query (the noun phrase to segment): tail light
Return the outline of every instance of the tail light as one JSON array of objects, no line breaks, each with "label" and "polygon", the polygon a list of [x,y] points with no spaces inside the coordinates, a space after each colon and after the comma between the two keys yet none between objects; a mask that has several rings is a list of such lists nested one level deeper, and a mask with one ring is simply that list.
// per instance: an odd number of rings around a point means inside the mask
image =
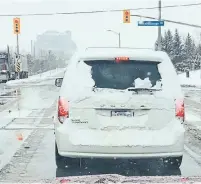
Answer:
[{"label": "tail light", "polygon": [[68,101],[65,99],[61,97],[59,97],[58,104],[58,119],[60,123],[64,123],[65,119],[69,117],[69,116]]},{"label": "tail light", "polygon": [[2,66],[2,70],[6,70],[6,64],[3,64]]},{"label": "tail light", "polygon": [[185,119],[185,111],[184,104],[184,100],[176,100],[176,117],[180,119],[180,121],[181,119],[183,123]]}]

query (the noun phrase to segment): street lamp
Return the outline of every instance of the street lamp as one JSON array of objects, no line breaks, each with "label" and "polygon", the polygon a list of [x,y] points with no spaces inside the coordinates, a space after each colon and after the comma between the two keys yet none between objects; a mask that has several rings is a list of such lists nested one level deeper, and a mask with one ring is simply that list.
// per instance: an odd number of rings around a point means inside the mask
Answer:
[{"label": "street lamp", "polygon": [[121,47],[121,39],[120,35],[121,37],[120,32],[116,32],[112,30],[108,30],[106,31],[111,32],[117,35],[118,35],[119,41],[119,47]]}]

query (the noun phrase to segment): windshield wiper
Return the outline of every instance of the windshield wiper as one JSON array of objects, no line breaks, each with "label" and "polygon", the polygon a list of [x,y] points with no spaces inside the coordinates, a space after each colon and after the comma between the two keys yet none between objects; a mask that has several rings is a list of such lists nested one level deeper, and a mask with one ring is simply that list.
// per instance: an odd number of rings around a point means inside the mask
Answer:
[{"label": "windshield wiper", "polygon": [[150,91],[148,92],[157,91],[161,91],[161,89],[149,88],[128,88],[128,91],[136,91],[134,92],[143,91]]}]

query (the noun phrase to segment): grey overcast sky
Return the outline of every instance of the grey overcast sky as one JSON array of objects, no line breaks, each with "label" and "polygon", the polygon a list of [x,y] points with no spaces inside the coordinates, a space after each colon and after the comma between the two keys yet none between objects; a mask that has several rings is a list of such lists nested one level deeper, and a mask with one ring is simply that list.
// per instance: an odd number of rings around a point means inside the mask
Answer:
[{"label": "grey overcast sky", "polygon": [[[45,16],[35,16],[21,17],[21,24],[20,47],[30,52],[30,42],[36,38],[37,34],[41,34],[45,31],[50,30],[64,31],[69,30],[72,32],[72,36],[78,47],[79,48],[90,46],[118,46],[118,36],[105,30],[111,29],[117,32],[121,32],[121,38],[122,46],[135,47],[152,47],[157,37],[157,27],[137,27],[137,21],[146,19],[133,17],[131,19],[131,24],[122,24],[122,12],[116,12],[114,13],[106,13],[67,15]],[[158,0],[0,0],[0,5],[1,9],[0,14],[40,13],[48,13],[63,12],[82,11],[118,9],[149,7],[157,6]],[[162,17],[163,18],[190,23],[201,25],[201,5],[199,6],[172,8],[162,9]],[[13,32],[13,17],[0,17],[1,30],[0,39],[0,48],[4,48],[8,44],[14,47],[16,44],[16,38]],[[189,32],[198,39],[201,31],[200,29],[184,26],[169,23],[165,23],[165,27],[162,27],[162,32],[166,29],[173,29],[178,28],[182,35],[186,35]],[[197,3],[201,2],[201,0],[162,0],[162,5]],[[131,14],[138,14],[156,17],[158,16],[158,9],[153,10],[144,10],[132,11]]]}]

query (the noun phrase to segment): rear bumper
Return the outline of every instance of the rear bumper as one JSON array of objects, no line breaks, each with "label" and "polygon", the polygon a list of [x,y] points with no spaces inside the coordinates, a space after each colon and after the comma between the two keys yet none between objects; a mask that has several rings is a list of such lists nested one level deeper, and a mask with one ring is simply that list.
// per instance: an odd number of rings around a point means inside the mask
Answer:
[{"label": "rear bumper", "polygon": [[0,75],[0,81],[5,80],[7,80],[7,74],[5,73],[1,74]]},{"label": "rear bumper", "polygon": [[134,159],[151,158],[157,158],[172,157],[176,157],[183,156],[183,152],[177,152],[157,153],[150,154],[146,153],[140,154],[115,154],[97,153],[90,153],[66,152],[59,151],[59,153],[61,156],[75,158],[117,158]]},{"label": "rear bumper", "polygon": [[[76,134],[75,130],[71,130],[69,126],[61,125],[55,127],[55,132],[56,142],[58,149],[59,155],[67,157],[82,157],[105,158],[144,158],[167,157],[173,157],[182,156],[184,151],[184,137],[185,131],[183,127],[180,122],[176,120],[172,122],[166,127],[158,134],[153,133],[149,134],[145,132],[139,130],[134,133],[129,135],[129,139],[124,139],[124,144],[120,145],[117,143],[124,137],[120,134],[114,135],[116,136],[108,139],[102,137],[96,142],[97,137],[99,137],[98,132],[94,134],[89,135],[89,132],[85,135],[80,132]],[[74,134],[74,140],[71,138],[72,134]],[[112,139],[112,143],[107,143]],[[129,142],[130,138],[134,141]],[[95,141],[95,143],[93,144],[90,143]],[[133,146],[131,143],[133,142]]]}]

